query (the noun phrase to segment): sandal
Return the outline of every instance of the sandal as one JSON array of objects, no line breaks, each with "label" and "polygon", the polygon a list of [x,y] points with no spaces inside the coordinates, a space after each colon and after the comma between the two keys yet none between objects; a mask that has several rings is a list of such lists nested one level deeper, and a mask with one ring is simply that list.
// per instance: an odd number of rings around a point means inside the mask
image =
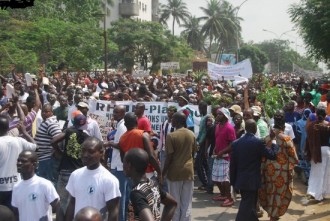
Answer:
[{"label": "sandal", "polygon": [[231,199],[227,199],[219,206],[224,207],[231,207],[234,203],[235,202]]},{"label": "sandal", "polygon": [[214,197],[211,199],[214,201],[224,201],[228,198],[227,197],[220,195],[218,195]]}]

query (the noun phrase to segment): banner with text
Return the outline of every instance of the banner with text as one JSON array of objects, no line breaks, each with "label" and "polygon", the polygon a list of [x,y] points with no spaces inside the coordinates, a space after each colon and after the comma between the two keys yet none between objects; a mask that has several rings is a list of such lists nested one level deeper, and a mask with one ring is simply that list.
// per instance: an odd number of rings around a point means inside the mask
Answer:
[{"label": "banner with text", "polygon": [[234,80],[234,76],[239,76],[247,78],[251,78],[253,73],[251,63],[249,59],[246,59],[234,65],[221,65],[209,62],[208,63],[208,73],[211,79],[214,80],[222,80],[223,77],[226,80]]},{"label": "banner with text", "polygon": [[[106,137],[107,132],[109,131],[112,118],[113,112],[114,107],[118,105],[124,105],[126,108],[126,112],[134,112],[135,106],[137,102],[129,101],[109,101],[93,100],[89,102],[89,104],[91,117],[99,123],[101,131],[103,137]],[[176,106],[179,111],[178,103],[171,102],[143,102],[145,105],[145,113],[144,111],[145,116],[149,118],[150,122],[151,122],[152,130],[158,133],[160,132],[162,122],[164,122],[167,118],[167,110],[168,106]],[[199,131],[200,117],[198,105],[189,105],[190,109],[193,110],[194,114],[195,134],[197,135]]]},{"label": "banner with text", "polygon": [[179,62],[163,62],[160,64],[160,68],[163,70],[175,70],[180,69],[180,67]]}]

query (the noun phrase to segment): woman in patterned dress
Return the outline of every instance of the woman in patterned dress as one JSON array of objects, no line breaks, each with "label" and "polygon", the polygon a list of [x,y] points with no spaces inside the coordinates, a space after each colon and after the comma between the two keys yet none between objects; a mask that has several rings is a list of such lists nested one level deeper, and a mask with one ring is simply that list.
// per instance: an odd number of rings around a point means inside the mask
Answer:
[{"label": "woman in patterned dress", "polygon": [[263,160],[261,169],[262,169],[261,187],[259,191],[259,197],[260,203],[263,208],[268,214],[270,218],[270,221],[278,220],[280,216],[285,214],[291,201],[293,189],[292,190],[293,182],[293,170],[298,161],[294,145],[291,138],[284,134],[285,124],[284,115],[284,111],[277,111],[274,117],[275,123],[274,128],[270,135],[266,139],[266,143],[273,142],[274,137],[278,146],[277,157],[276,161],[267,160]]}]

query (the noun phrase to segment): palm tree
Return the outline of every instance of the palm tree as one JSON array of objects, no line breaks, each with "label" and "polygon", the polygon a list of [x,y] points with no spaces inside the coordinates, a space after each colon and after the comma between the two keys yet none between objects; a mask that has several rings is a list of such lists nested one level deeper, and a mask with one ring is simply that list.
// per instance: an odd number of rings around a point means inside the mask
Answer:
[{"label": "palm tree", "polygon": [[168,0],[167,4],[162,4],[161,7],[161,12],[160,21],[168,21],[168,20],[172,15],[173,20],[172,25],[172,33],[174,36],[174,27],[175,23],[178,23],[180,25],[181,22],[186,20],[189,16],[190,15],[187,8],[186,3],[181,0]]},{"label": "palm tree", "polygon": [[204,49],[204,37],[201,33],[201,30],[200,19],[195,16],[189,16],[189,17],[182,26],[185,29],[181,32],[181,36],[185,38],[188,43],[191,47],[192,49],[200,51]]},{"label": "palm tree", "polygon": [[206,21],[205,22],[201,30],[205,37],[208,37],[209,43],[208,53],[211,58],[211,46],[214,41],[219,45],[223,45],[224,42],[229,42],[231,38],[235,39],[237,38],[235,34],[233,34],[240,30],[239,20],[235,13],[237,9],[232,7],[230,3],[224,0],[223,1],[217,0],[209,0],[206,7],[199,7],[205,15],[199,19]]}]

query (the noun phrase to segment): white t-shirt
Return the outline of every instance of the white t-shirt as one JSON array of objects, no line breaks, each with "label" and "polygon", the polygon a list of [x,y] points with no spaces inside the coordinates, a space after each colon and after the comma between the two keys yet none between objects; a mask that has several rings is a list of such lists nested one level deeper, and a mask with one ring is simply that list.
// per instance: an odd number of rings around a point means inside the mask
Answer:
[{"label": "white t-shirt", "polygon": [[[114,148],[113,149],[111,163],[111,169],[117,169],[117,171],[123,171],[123,164],[121,159],[120,152],[118,149]],[[124,125],[124,121],[122,118],[117,124],[117,130],[114,137],[114,143],[119,143],[120,138],[127,130],[126,126]]]},{"label": "white t-shirt", "polygon": [[55,189],[54,185],[49,181],[41,177],[35,175],[28,180],[23,180],[15,185],[13,189],[12,200],[12,206],[18,208],[19,214],[19,221],[30,221],[35,220],[52,221],[52,209],[50,205],[55,199],[59,199],[59,196]]},{"label": "white t-shirt", "polygon": [[19,154],[24,150],[36,150],[37,145],[29,142],[24,139],[20,137],[2,136],[0,139],[0,191],[11,191],[16,183],[21,180],[20,174],[17,171],[17,165],[16,165]]},{"label": "white t-shirt", "polygon": [[89,170],[86,166],[82,168],[76,170],[71,174],[66,188],[72,197],[75,197],[75,214],[81,209],[87,206],[93,207],[97,209],[101,212],[103,219],[106,219],[107,211],[106,202],[113,199],[121,196],[118,179],[113,175],[105,168],[101,164],[97,169],[93,170]]}]

